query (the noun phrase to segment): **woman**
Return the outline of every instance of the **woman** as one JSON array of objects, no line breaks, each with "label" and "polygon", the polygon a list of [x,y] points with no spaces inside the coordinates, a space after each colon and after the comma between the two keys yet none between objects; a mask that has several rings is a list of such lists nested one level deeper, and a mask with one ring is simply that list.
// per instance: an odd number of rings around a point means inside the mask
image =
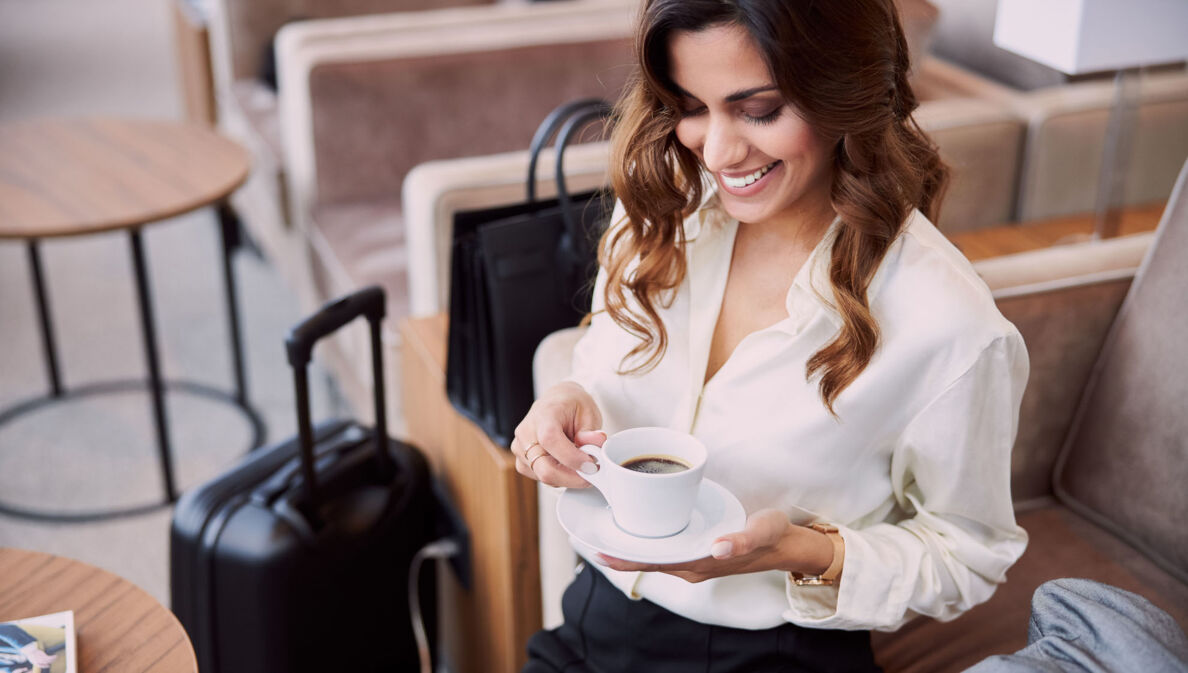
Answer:
[{"label": "woman", "polygon": [[613,142],[612,178],[619,204],[603,242],[592,323],[575,351],[573,378],[544,393],[517,429],[512,447],[520,473],[554,486],[586,487],[576,470],[596,471],[595,460],[575,447],[627,427],[658,425],[691,432],[711,450],[705,475],[735,493],[749,514],[745,530],[714,540],[705,558],[686,564],[646,565],[594,554],[564,598],[565,626],[532,638],[528,670],[654,671],[875,670],[868,630],[896,628],[917,614],[947,619],[988,598],[1027,543],[1014,520],[1009,491],[1009,461],[1028,364],[1022,340],[963,256],[928,222],[939,206],[947,171],[915,121],[906,45],[892,0],[648,0],[643,8],[637,41],[640,75],[621,99]]}]

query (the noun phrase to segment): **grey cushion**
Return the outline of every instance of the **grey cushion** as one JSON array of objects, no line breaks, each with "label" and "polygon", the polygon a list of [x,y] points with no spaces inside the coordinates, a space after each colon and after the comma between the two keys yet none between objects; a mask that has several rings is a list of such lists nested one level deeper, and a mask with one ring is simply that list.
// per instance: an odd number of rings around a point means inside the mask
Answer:
[{"label": "grey cushion", "polygon": [[1056,495],[1080,513],[1131,542],[1183,582],[1188,583],[1188,443],[1188,306],[1183,299],[1188,275],[1188,163],[1181,172],[1150,251],[1122,307],[1096,365],[1057,468]]}]

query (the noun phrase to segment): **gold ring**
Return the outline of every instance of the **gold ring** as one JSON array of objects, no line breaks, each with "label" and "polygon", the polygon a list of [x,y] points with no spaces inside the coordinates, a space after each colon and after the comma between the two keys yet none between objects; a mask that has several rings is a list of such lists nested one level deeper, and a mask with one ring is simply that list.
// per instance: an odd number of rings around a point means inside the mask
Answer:
[{"label": "gold ring", "polygon": [[529,458],[527,451],[525,454],[525,459],[527,460],[530,471],[533,471],[533,467],[536,460],[538,460],[548,454],[539,444],[534,445],[540,448],[540,453],[533,457]]}]

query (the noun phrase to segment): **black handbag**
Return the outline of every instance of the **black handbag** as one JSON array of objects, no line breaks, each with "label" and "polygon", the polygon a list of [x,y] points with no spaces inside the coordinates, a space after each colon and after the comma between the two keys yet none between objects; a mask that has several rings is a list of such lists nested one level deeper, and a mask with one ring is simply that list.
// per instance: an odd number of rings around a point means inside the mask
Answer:
[{"label": "black handbag", "polygon": [[[577,325],[590,310],[593,283],[597,270],[597,245],[614,205],[603,191],[569,195],[564,182],[563,153],[575,134],[591,122],[608,118],[612,107],[600,99],[584,99],[563,104],[550,113],[536,131],[530,146],[526,202],[458,213],[454,216],[451,261],[448,350],[446,378],[447,395],[454,407],[477,424],[496,442],[508,447],[516,426],[533,403],[532,359],[537,346],[550,332]],[[537,200],[535,190],[535,175],[538,156],[555,133],[557,199]]]}]

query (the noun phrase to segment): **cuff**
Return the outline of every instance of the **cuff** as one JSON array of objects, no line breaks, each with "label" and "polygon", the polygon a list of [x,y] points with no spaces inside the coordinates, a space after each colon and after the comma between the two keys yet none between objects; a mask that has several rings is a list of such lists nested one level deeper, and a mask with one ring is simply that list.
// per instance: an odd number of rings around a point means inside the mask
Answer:
[{"label": "cuff", "polygon": [[896,610],[906,604],[908,597],[894,595],[895,588],[904,584],[893,581],[893,576],[903,571],[902,565],[886,558],[886,548],[875,549],[865,535],[839,525],[839,531],[845,543],[845,561],[839,581],[830,586],[798,586],[788,577],[785,581],[789,608],[785,614],[787,621],[806,627],[845,630],[856,630],[897,628],[907,618]]}]

